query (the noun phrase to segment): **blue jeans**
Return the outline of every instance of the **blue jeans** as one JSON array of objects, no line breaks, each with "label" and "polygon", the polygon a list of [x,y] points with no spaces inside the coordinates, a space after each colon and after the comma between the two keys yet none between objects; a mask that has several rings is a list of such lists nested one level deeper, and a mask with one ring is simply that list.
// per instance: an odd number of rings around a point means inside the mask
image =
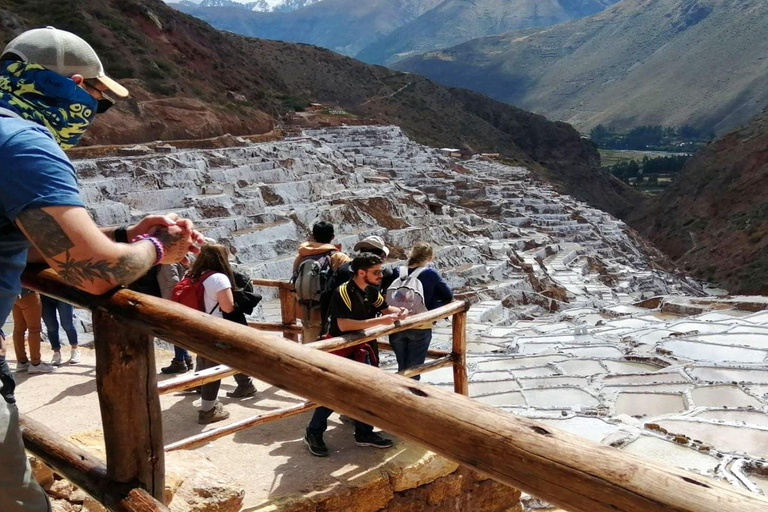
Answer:
[{"label": "blue jeans", "polygon": [[[395,353],[398,364],[398,371],[400,371],[420,365],[424,363],[426,358],[428,349],[432,338],[432,329],[411,329],[402,332],[391,334],[389,338],[390,343]],[[420,374],[412,378],[420,381]]]},{"label": "blue jeans", "polygon": [[68,339],[69,343],[72,347],[76,347],[78,344],[77,332],[74,325],[74,307],[70,304],[58,300],[41,294],[42,304],[42,315],[46,328],[48,338],[54,351],[59,351],[61,347],[59,336],[59,319],[57,319],[57,313]]},{"label": "blue jeans", "polygon": [[174,345],[174,356],[173,360],[177,361],[182,362],[190,358],[189,352],[185,349]]},{"label": "blue jeans", "polygon": [[[307,433],[322,435],[327,429],[327,420],[334,411],[326,407],[322,406],[315,409],[311,420],[306,429]],[[373,432],[373,426],[370,425],[357,420],[355,420],[355,437]],[[366,356],[366,364],[370,364],[370,359]]]}]

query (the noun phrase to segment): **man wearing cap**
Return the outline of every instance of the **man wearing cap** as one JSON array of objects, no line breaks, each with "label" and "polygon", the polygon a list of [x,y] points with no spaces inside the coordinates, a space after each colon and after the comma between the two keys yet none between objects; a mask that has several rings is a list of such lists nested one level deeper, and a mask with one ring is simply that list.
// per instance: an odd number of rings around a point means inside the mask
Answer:
[{"label": "man wearing cap", "polygon": [[[173,215],[149,216],[132,226],[99,229],[88,214],[80,197],[74,168],[62,150],[76,145],[98,113],[106,111],[114,102],[113,98],[126,98],[128,91],[106,75],[94,50],[83,40],[74,34],[49,27],[24,32],[9,43],[0,55],[0,216],[0,326],[4,323],[21,288],[20,277],[27,261],[45,261],[68,283],[89,293],[100,294],[121,285],[126,285],[144,274],[155,264],[182,261],[203,240],[190,221]],[[47,512],[50,507],[45,493],[34,480],[23,447],[14,395],[15,385],[5,360],[4,340],[0,338],[0,509],[4,512]]]}]

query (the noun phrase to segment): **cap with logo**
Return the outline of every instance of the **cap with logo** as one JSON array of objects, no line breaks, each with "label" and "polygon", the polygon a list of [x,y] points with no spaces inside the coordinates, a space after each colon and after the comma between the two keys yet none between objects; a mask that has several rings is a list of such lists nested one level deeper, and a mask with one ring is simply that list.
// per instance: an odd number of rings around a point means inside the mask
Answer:
[{"label": "cap with logo", "polygon": [[75,34],[49,26],[45,28],[34,29],[24,32],[8,43],[1,55],[13,53],[24,61],[34,63],[67,77],[77,74],[82,75],[84,79],[100,82],[106,89],[110,93],[118,98],[126,98],[129,94],[127,89],[106,75],[101,62],[93,48],[84,40]]},{"label": "cap with logo", "polygon": [[373,235],[374,236],[369,236],[360,241],[354,246],[354,250],[358,252],[362,250],[373,248],[383,252],[385,259],[389,254],[389,250],[381,237]]}]

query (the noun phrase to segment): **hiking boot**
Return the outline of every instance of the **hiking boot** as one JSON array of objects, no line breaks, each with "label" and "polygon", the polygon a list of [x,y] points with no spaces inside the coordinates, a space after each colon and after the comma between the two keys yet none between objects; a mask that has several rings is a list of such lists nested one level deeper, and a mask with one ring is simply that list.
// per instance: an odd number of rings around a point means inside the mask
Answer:
[{"label": "hiking boot", "polygon": [[71,354],[69,362],[71,364],[76,364],[81,362],[81,354],[79,348],[73,347],[71,350]]},{"label": "hiking boot", "polygon": [[230,417],[230,413],[224,410],[222,405],[220,402],[216,402],[213,408],[207,411],[198,411],[198,424],[208,424],[224,420]]},{"label": "hiking boot", "polygon": [[21,373],[29,371],[30,363],[28,360],[27,362],[19,363],[16,364],[15,371],[17,373]]},{"label": "hiking boot", "polygon": [[243,398],[250,397],[256,394],[257,390],[252,382],[244,385],[238,385],[235,390],[226,393],[226,396],[232,398]]},{"label": "hiking boot", "polygon": [[172,360],[169,366],[161,368],[161,372],[164,374],[176,374],[183,373],[187,372],[187,366],[184,361]]},{"label": "hiking boot", "polygon": [[41,362],[37,365],[30,365],[28,369],[28,373],[32,374],[43,373],[50,373],[54,371],[55,367],[49,364]]},{"label": "hiking boot", "polygon": [[311,454],[320,457],[324,457],[328,456],[330,452],[324,442],[322,433],[318,434],[307,432],[306,433],[303,440]]},{"label": "hiking boot", "polygon": [[54,353],[50,364],[54,366],[60,366],[62,363],[61,353],[58,351],[54,352]]},{"label": "hiking boot", "polygon": [[194,369],[194,363],[192,358],[190,357],[186,357],[184,361],[188,371],[193,371]]},{"label": "hiking boot", "polygon": [[357,446],[368,446],[377,448],[382,449],[390,448],[394,445],[393,441],[389,439],[383,437],[377,433],[371,432],[361,435],[355,435],[355,439]]}]

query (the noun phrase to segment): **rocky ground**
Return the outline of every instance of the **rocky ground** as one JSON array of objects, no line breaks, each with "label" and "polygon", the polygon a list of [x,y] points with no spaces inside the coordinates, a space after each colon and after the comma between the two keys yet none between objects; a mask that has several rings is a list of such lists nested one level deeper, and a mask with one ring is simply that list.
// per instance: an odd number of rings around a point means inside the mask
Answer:
[{"label": "rocky ground", "polygon": [[[768,300],[760,298],[710,298],[698,283],[676,272],[670,262],[617,219],[555,191],[527,170],[480,157],[467,161],[443,157],[439,151],[413,143],[395,126],[357,126],[305,131],[301,136],[256,144],[233,138],[231,148],[196,150],[168,146],[125,148],[115,156],[76,162],[84,198],[99,224],[122,224],[148,213],[174,211],[191,218],[209,235],[235,248],[239,265],[256,277],[287,278],[297,245],[314,221],[322,219],[335,223],[338,240],[348,249],[364,236],[380,234],[392,248],[392,264],[396,264],[415,240],[428,240],[437,247],[435,263],[458,293],[474,304],[469,314],[470,394],[481,401],[617,447],[727,481],[755,492],[768,493],[768,336]],[[256,429],[234,437],[237,443],[268,444],[268,432]],[[77,387],[57,391],[63,402],[93,396],[92,389]],[[433,348],[450,348],[450,325],[438,323]],[[233,442],[222,439],[196,451],[215,459]],[[426,382],[449,387],[451,370],[440,370],[425,376]],[[278,311],[267,290],[258,317],[274,318]],[[257,491],[277,499],[277,489],[260,481]],[[285,442],[303,456],[297,434]],[[337,485],[344,489],[347,471],[339,468]],[[99,424],[95,414],[81,429],[87,431]],[[176,419],[166,425],[186,427],[186,420]],[[283,448],[264,454],[283,458]]]}]

